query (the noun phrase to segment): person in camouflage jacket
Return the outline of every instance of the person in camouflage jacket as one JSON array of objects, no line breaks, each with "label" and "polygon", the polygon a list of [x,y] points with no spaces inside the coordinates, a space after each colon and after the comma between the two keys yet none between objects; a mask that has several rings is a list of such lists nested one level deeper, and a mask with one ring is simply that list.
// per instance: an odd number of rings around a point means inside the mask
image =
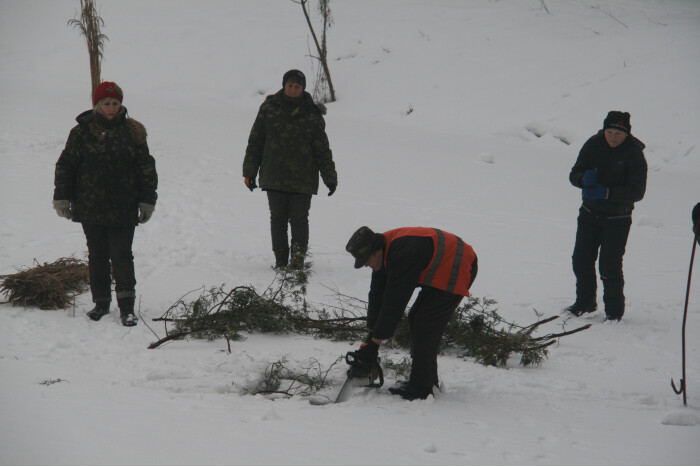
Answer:
[{"label": "person in camouflage jacket", "polygon": [[309,234],[308,218],[312,195],[317,194],[319,183],[319,173],[329,190],[329,197],[335,192],[338,183],[336,170],[325,129],[325,123],[322,112],[305,90],[305,76],[300,70],[289,70],[283,77],[283,88],[275,94],[268,96],[260,108],[250,133],[243,164],[244,183],[252,191],[258,186],[267,193],[271,218],[272,247],[276,260],[275,268],[286,267],[289,261],[288,225],[291,225],[291,244],[292,260],[290,267],[297,268],[301,267],[308,248]]},{"label": "person in camouflage jacket", "polygon": [[123,92],[114,82],[103,82],[97,88],[93,97],[94,109],[81,113],[76,119],[78,123],[71,131],[64,149],[56,164],[55,173],[54,207],[59,215],[82,224],[88,246],[90,285],[95,308],[87,314],[91,319],[98,320],[110,311],[111,291],[110,260],[116,284],[116,293],[123,324],[129,326],[136,324],[134,309],[136,283],[132,247],[135,225],[148,221],[154,211],[157,197],[156,191],[158,181],[154,158],[150,155],[146,140],[146,129],[141,123],[128,117],[126,108],[122,106]]}]

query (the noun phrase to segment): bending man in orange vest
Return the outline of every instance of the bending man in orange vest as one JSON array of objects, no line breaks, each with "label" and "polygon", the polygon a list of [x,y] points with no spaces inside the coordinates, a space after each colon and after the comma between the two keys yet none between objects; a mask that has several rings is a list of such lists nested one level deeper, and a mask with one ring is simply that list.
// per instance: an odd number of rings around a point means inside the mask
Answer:
[{"label": "bending man in orange vest", "polygon": [[360,360],[369,362],[376,361],[379,347],[384,339],[392,337],[416,287],[422,288],[408,314],[412,363],[411,374],[408,383],[388,389],[392,393],[409,400],[427,398],[438,385],[437,358],[443,333],[454,311],[465,296],[469,296],[469,289],[477,275],[477,258],[472,247],[453,234],[433,228],[415,227],[398,228],[379,235],[366,226],[356,230],[345,249],[354,256],[356,270],[366,265],[373,270],[368,303],[367,320],[370,336],[356,353]]}]

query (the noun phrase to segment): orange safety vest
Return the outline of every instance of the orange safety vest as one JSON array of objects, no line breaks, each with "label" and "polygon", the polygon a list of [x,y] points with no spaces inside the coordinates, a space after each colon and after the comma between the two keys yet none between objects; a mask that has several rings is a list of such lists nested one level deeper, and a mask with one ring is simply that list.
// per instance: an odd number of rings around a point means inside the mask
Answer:
[{"label": "orange safety vest", "polygon": [[469,287],[472,282],[472,266],[476,258],[472,247],[453,234],[432,228],[418,227],[407,227],[390,230],[383,233],[385,240],[384,267],[386,267],[387,256],[392,242],[398,238],[409,236],[420,237],[429,237],[433,239],[434,251],[433,256],[426,269],[421,272],[418,281],[420,285],[430,286],[447,292],[468,297],[469,293]]}]

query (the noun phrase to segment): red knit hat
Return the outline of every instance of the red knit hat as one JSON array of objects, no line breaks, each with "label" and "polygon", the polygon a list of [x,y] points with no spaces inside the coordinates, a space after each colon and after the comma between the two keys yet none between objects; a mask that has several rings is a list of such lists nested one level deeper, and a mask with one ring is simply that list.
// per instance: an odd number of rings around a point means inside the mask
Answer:
[{"label": "red knit hat", "polygon": [[120,87],[116,83],[112,82],[101,82],[97,87],[94,93],[93,98],[93,106],[96,106],[99,101],[105,98],[114,98],[122,102],[123,100],[123,93]]}]

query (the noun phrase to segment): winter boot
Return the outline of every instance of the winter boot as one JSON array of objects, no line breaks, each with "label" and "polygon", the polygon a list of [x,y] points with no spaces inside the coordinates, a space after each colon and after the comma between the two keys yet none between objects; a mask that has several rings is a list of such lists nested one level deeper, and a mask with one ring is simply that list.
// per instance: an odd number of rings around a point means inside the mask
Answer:
[{"label": "winter boot", "polygon": [[432,387],[419,387],[409,383],[407,384],[403,384],[389,388],[389,392],[394,395],[400,395],[403,399],[411,401],[418,399],[426,400],[428,396],[433,394],[433,390]]},{"label": "winter boot", "polygon": [[623,310],[616,309],[610,310],[607,306],[605,310],[606,314],[606,317],[605,321],[619,322],[621,319],[624,313],[624,307]]},{"label": "winter boot", "polygon": [[118,299],[118,303],[120,311],[120,315],[123,326],[131,327],[136,325],[138,320],[134,313],[135,297],[126,297]]},{"label": "winter boot", "polygon": [[110,313],[110,301],[103,301],[101,302],[96,302],[94,308],[87,313],[88,317],[94,321],[98,321],[105,315]]},{"label": "winter boot", "polygon": [[306,247],[301,247],[297,245],[293,245],[292,248],[291,261],[290,259],[289,269],[296,270],[303,269],[305,260],[307,255],[307,251]]},{"label": "winter boot", "polygon": [[576,302],[564,310],[578,317],[582,316],[583,314],[595,312],[597,309],[597,304],[594,302],[587,302],[579,300],[576,300]]},{"label": "winter boot", "polygon": [[274,250],[275,260],[275,264],[274,269],[282,269],[288,267],[289,256],[289,252],[288,248],[283,250]]},{"label": "winter boot", "polygon": [[625,305],[624,300],[621,303],[618,301],[611,302],[610,300],[605,303],[605,307],[606,321],[619,322],[623,316],[625,311]]},{"label": "winter boot", "polygon": [[[395,387],[390,388],[390,393],[392,390],[397,391],[395,390],[400,390],[402,391],[407,389],[410,384],[409,381],[403,380],[397,380],[394,386]],[[433,385],[433,394],[436,389],[439,392],[441,392],[441,388],[439,382],[435,382]]]}]

